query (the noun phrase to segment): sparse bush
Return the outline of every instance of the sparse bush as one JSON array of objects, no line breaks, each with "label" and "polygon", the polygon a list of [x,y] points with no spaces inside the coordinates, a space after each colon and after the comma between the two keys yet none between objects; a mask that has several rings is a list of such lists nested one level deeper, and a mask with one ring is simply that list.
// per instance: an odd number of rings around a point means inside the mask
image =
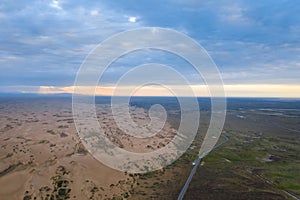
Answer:
[{"label": "sparse bush", "polygon": [[47,130],[47,133],[49,133],[53,135],[57,134],[52,130]]},{"label": "sparse bush", "polygon": [[66,133],[62,132],[60,133],[60,137],[67,137],[68,135]]}]

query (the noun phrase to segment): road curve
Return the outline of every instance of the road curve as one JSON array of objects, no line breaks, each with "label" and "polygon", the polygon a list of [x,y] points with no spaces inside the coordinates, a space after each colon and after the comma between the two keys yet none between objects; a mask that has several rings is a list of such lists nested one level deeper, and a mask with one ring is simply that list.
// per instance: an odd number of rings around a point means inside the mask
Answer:
[{"label": "road curve", "polygon": [[[208,154],[206,153],[205,153],[201,155],[195,160],[195,164],[187,180],[178,197],[178,200],[182,200],[185,194],[192,179],[196,171],[198,166],[200,163],[202,159],[203,158]],[[213,147],[214,148],[210,151],[212,151],[219,147],[228,141],[229,139],[226,135],[222,135],[224,139],[225,140]]]}]

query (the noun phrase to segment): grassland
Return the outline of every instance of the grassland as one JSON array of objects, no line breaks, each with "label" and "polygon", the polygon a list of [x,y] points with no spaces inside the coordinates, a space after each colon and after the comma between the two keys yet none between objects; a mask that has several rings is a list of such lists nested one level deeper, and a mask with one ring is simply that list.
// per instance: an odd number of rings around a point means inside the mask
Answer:
[{"label": "grassland", "polygon": [[[288,193],[300,197],[300,135],[297,131],[300,127],[299,110],[285,109],[255,109],[251,108],[241,109],[235,109],[228,110],[227,118],[223,133],[229,137],[229,141],[203,159],[195,175],[185,196],[185,199],[293,199]],[[191,162],[195,159],[208,124],[209,112],[202,112],[202,126],[200,125],[199,133],[195,141],[191,146],[195,146],[196,148],[187,152],[178,160],[162,172],[149,174],[138,189],[143,191],[143,196],[152,197],[148,199],[176,199],[192,167]],[[138,190],[135,196],[134,199],[143,199]]]}]

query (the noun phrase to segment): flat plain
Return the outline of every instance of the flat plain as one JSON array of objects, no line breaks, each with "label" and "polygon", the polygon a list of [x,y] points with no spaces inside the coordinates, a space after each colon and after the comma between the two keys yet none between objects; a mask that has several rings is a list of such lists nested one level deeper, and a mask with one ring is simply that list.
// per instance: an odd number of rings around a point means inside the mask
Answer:
[{"label": "flat plain", "polygon": [[[230,140],[218,148],[203,159],[183,199],[297,199],[300,195],[300,112],[300,105],[299,100],[291,99],[243,99],[232,98],[228,100],[228,104],[226,120],[222,134],[226,135]],[[162,171],[144,175],[140,186],[133,197],[136,199],[142,199],[151,196],[152,199],[177,199],[180,192],[192,168],[192,163],[197,157],[202,141],[204,134],[206,133],[210,118],[209,105],[206,100],[199,100],[201,109],[201,121],[197,136],[190,148],[182,157]]]},{"label": "flat plain", "polygon": [[[201,111],[201,120],[197,136],[187,152],[171,165],[161,170],[144,174],[130,174],[111,169],[92,157],[80,141],[73,121],[71,98],[67,97],[23,96],[19,97],[0,97],[0,199],[135,199],[176,199],[187,178],[192,167],[192,163],[196,158],[209,123],[210,116],[208,99],[199,99]],[[186,199],[293,199],[292,195],[300,197],[300,101],[284,99],[228,99],[228,107],[225,125],[222,133],[229,137],[229,141],[203,159],[195,175],[185,196]],[[114,143],[120,147],[130,151],[147,152],[162,148],[172,139],[180,121],[180,112],[177,101],[172,98],[136,98],[131,101],[131,115],[136,123],[145,124],[149,122],[147,111],[151,105],[158,103],[163,105],[168,111],[168,121],[158,135],[143,141],[126,135],[116,127],[108,108],[110,100],[106,99],[97,101],[97,116],[102,127],[107,129],[107,136]]]}]

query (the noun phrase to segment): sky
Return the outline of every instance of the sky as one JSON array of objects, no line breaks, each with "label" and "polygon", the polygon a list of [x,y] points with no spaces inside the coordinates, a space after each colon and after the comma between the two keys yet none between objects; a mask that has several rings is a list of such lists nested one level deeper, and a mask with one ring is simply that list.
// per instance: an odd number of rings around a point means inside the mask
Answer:
[{"label": "sky", "polygon": [[[187,35],[195,40],[205,48],[219,69],[228,96],[245,96],[300,97],[300,2],[293,0],[260,1],[246,0],[242,1],[218,0],[205,1],[197,0],[136,1],[130,0],[100,1],[42,0],[38,1],[12,0],[1,0],[0,5],[0,92],[16,92],[59,93],[72,92],[76,74],[87,55],[101,42],[107,38],[119,32],[142,27],[160,27],[173,29]],[[129,54],[114,62],[106,72],[99,87],[99,94],[111,94],[117,80],[127,71],[134,66],[148,62],[161,63],[172,66],[187,78],[195,88],[204,84],[196,75],[192,68],[181,59],[164,52],[146,50]],[[140,95],[166,94],[147,87]],[[199,95],[206,94],[203,90]]]}]

